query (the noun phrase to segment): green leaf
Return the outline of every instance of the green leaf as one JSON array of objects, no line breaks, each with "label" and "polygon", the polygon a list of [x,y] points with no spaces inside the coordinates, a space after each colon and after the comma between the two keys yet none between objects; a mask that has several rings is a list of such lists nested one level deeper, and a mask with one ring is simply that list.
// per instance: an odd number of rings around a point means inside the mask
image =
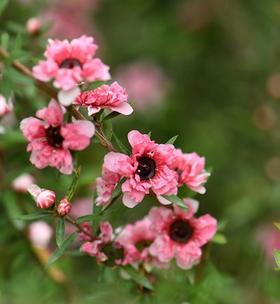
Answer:
[{"label": "green leaf", "polygon": [[56,230],[56,242],[58,247],[61,247],[62,244],[64,239],[65,227],[65,222],[64,218],[60,218],[57,223]]},{"label": "green leaf", "polygon": [[40,219],[51,216],[52,212],[51,211],[49,212],[45,211],[47,212],[43,212],[37,213],[27,214],[16,217],[16,219],[26,221],[31,221]]},{"label": "green leaf", "polygon": [[103,131],[107,139],[111,141],[112,137],[113,130],[112,125],[112,121],[108,120],[104,122],[103,125]]},{"label": "green leaf", "polygon": [[82,216],[76,219],[76,223],[80,224],[81,223],[94,220],[100,217],[102,215],[99,213],[97,214],[90,214]]},{"label": "green leaf", "polygon": [[3,203],[5,207],[7,213],[10,220],[16,229],[21,230],[24,228],[25,224],[23,221],[18,219],[21,215],[22,217],[22,212],[19,206],[18,206],[16,197],[14,193],[7,191],[3,193]]},{"label": "green leaf", "polygon": [[274,223],[274,224],[280,231],[280,223]]},{"label": "green leaf", "polygon": [[63,255],[66,250],[72,243],[75,239],[77,235],[77,232],[74,232],[65,239],[59,248],[56,249],[49,259],[46,265],[46,269],[47,268],[53,264],[55,262]]},{"label": "green leaf", "polygon": [[130,154],[130,151],[129,150],[122,142],[112,130],[112,135],[117,144],[117,145],[120,150],[120,152],[127,154]]},{"label": "green leaf", "polygon": [[3,13],[9,2],[9,0],[1,0],[0,3],[0,15]]},{"label": "green leaf", "polygon": [[130,266],[125,266],[127,267],[123,267],[124,271],[126,271],[133,281],[134,281],[138,284],[148,289],[152,290],[154,289],[152,285],[148,279],[148,278],[143,275],[140,273],[135,269]]},{"label": "green leaf", "polygon": [[9,37],[8,33],[4,32],[1,36],[1,46],[5,49],[7,50],[9,46]]},{"label": "green leaf", "polygon": [[220,233],[216,233],[212,240],[212,242],[218,244],[223,245],[227,243],[227,240],[224,234]]},{"label": "green leaf", "polygon": [[275,251],[274,255],[275,261],[277,265],[277,267],[280,271],[280,251]]},{"label": "green leaf", "polygon": [[112,112],[104,117],[103,120],[104,121],[112,119],[120,115],[120,113],[118,112],[112,111],[114,112]]},{"label": "green leaf", "polygon": [[178,135],[174,136],[167,141],[166,144],[174,144],[176,140],[178,137]]},{"label": "green leaf", "polygon": [[188,208],[188,207],[183,200],[178,197],[179,196],[173,195],[162,195],[162,197],[163,197],[175,205],[185,210],[189,209]]},{"label": "green leaf", "polygon": [[79,166],[75,172],[75,174],[73,178],[72,182],[69,188],[66,193],[66,197],[68,201],[71,201],[75,193],[77,186],[81,171],[81,167]]}]

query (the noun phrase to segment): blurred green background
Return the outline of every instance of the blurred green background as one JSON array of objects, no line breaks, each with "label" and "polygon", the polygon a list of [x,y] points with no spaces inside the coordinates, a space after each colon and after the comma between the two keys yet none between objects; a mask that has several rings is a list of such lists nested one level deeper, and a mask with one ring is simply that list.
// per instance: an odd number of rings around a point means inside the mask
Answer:
[{"label": "blurred green background", "polygon": [[[131,282],[125,281],[119,276],[118,270],[104,269],[96,265],[92,258],[80,257],[67,257],[57,263],[69,279],[66,284],[55,283],[36,259],[27,240],[18,224],[9,215],[19,212],[32,210],[32,200],[28,195],[16,194],[8,189],[11,181],[22,172],[31,172],[41,184],[64,193],[70,179],[59,175],[53,169],[37,170],[29,164],[25,141],[15,133],[19,124],[0,138],[1,170],[0,221],[0,303],[77,303],[129,303],[219,304],[236,303],[273,304],[280,303],[280,277],[268,252],[273,250],[266,241],[270,236],[269,232],[265,239],[259,236],[264,229],[274,229],[273,223],[280,220],[279,204],[280,200],[280,127],[279,123],[280,103],[280,1],[274,0],[151,0],[147,1],[127,0],[9,1],[0,18],[0,33],[8,32],[10,36],[10,50],[30,67],[40,59],[48,37],[71,38],[83,34],[94,35],[100,47],[98,53],[102,60],[111,67],[112,78],[127,87],[136,109],[134,114],[128,117],[119,117],[114,120],[114,130],[125,142],[127,132],[132,129],[153,133],[152,137],[159,142],[165,142],[174,135],[179,134],[176,145],[186,152],[195,152],[205,156],[212,175],[207,184],[207,194],[196,196],[200,202],[200,213],[210,213],[221,221],[226,222],[225,232],[228,242],[222,246],[214,245],[211,252],[211,261],[207,267],[204,281],[194,287],[188,283],[188,273],[173,267],[169,270],[156,271],[157,283],[152,295],[142,295]],[[13,90],[17,120],[30,115],[47,101],[46,97],[36,90],[32,83],[7,67],[0,82],[0,93],[9,94]],[[83,168],[78,197],[91,196],[89,186],[100,173],[103,157],[106,151],[96,145],[81,154],[81,162],[88,165]],[[111,217],[116,226],[140,217],[150,208],[150,203],[146,202],[131,211],[120,205]],[[41,17],[47,29],[43,37],[30,37],[25,32],[25,24],[29,17]],[[280,248],[280,235],[278,231],[278,244]],[[138,87],[133,87],[133,81],[138,83]],[[26,51],[31,51],[33,58]]]}]

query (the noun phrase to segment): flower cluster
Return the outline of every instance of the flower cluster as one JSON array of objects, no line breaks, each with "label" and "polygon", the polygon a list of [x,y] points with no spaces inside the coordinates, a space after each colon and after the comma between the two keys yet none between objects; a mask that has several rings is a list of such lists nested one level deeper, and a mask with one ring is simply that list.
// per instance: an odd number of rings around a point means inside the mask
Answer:
[{"label": "flower cluster", "polygon": [[178,187],[185,185],[194,191],[201,193],[205,192],[204,184],[207,180],[210,174],[205,171],[205,159],[194,153],[184,154],[181,150],[177,149],[171,144],[158,144],[151,140],[149,136],[141,133],[138,131],[134,130],[128,133],[128,140],[132,149],[131,155],[115,152],[111,152],[106,155],[104,159],[102,177],[97,180],[97,189],[98,195],[97,202],[104,205],[110,202],[111,195],[118,182],[124,178],[125,182],[122,184],[123,202],[126,206],[131,208],[137,205],[143,200],[144,196],[152,193],[156,195],[161,203],[168,204],[168,201],[162,195],[177,195]]},{"label": "flower cluster", "polygon": [[96,257],[97,262],[104,262],[109,258],[104,252],[104,246],[110,243],[116,248],[123,249],[123,254],[122,258],[118,257],[117,263],[122,265],[143,263],[147,265],[163,268],[168,267],[170,262],[174,259],[179,267],[183,269],[188,269],[199,263],[202,255],[202,247],[212,239],[217,229],[217,221],[211,216],[207,214],[196,218],[194,215],[198,207],[198,202],[191,199],[185,199],[184,201],[189,210],[185,211],[178,207],[171,208],[161,207],[154,207],[144,219],[140,220],[133,224],[129,224],[123,228],[117,236],[112,240],[113,235],[111,226],[107,223],[102,223],[101,228],[101,234],[94,242],[87,242],[81,246],[81,250],[87,254]]},{"label": "flower cluster", "polygon": [[[128,95],[125,89],[116,82],[101,85],[93,90],[81,92],[78,86],[81,82],[105,81],[110,79],[108,66],[104,65],[100,59],[94,57],[97,48],[92,37],[83,36],[71,41],[50,40],[45,53],[46,60],[41,61],[33,69],[33,74],[36,79],[43,81],[54,80],[53,85],[62,90],[57,94],[59,102],[53,98],[47,106],[37,111],[36,116],[23,119],[20,124],[20,129],[28,142],[27,151],[31,153],[30,162],[40,169],[50,166],[67,175],[74,173],[73,152],[83,150],[89,146],[95,133],[100,143],[110,151],[104,158],[101,177],[97,178],[95,183],[97,194],[95,204],[107,209],[114,197],[114,190],[121,188],[123,204],[131,209],[142,202],[146,195],[155,196],[162,206],[152,208],[146,217],[134,223],[118,229],[114,232],[110,222],[99,221],[99,229],[96,233],[88,221],[81,224],[70,216],[76,212],[70,201],[75,191],[73,186],[65,197],[57,201],[56,192],[35,186],[33,177],[26,174],[19,177],[12,184],[13,189],[23,192],[28,191],[33,197],[38,208],[52,210],[54,214],[63,217],[79,231],[79,237],[82,242],[81,251],[90,256],[95,257],[97,262],[112,266],[137,264],[150,265],[160,268],[167,267],[173,259],[180,268],[188,269],[201,260],[203,246],[212,239],[217,229],[217,221],[208,214],[198,217],[193,216],[199,207],[197,201],[190,199],[181,200],[177,195],[181,186],[203,195],[206,190],[204,186],[210,174],[205,169],[205,158],[195,153],[185,153],[175,147],[172,143],[158,144],[147,135],[135,130],[128,132],[128,139],[132,152],[124,153],[115,149],[102,128],[106,119],[111,119],[118,114],[129,115],[134,111],[128,102]],[[0,116],[10,111],[11,106],[0,98]],[[87,109],[89,121],[82,115],[83,109]],[[178,206],[173,204],[174,197],[179,201]],[[116,113],[107,115],[107,111]],[[70,187],[74,184],[75,176]]]}]

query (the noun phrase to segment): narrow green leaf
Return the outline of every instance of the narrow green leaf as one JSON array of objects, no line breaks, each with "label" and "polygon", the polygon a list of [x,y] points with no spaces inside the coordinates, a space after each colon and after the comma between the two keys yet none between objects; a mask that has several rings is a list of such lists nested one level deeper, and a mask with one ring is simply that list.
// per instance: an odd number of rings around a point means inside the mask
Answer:
[{"label": "narrow green leaf", "polygon": [[127,266],[122,268],[126,271],[133,281],[134,281],[138,284],[148,289],[152,290],[154,289],[152,285],[148,279],[148,278],[143,275],[140,273],[135,269],[130,266]]},{"label": "narrow green leaf", "polygon": [[104,121],[112,119],[120,115],[120,113],[118,112],[112,111],[114,112],[112,112],[104,117],[103,120]]},{"label": "narrow green leaf", "polygon": [[112,121],[110,120],[105,121],[102,125],[103,127],[103,130],[107,139],[111,141],[112,137],[113,128],[112,127]]},{"label": "narrow green leaf", "polygon": [[71,201],[75,193],[77,186],[81,171],[81,167],[79,166],[75,172],[75,174],[71,183],[71,184],[66,193],[66,197],[68,201]]},{"label": "narrow green leaf", "polygon": [[166,144],[174,144],[176,140],[178,137],[178,135],[174,136],[167,141]]},{"label": "narrow green leaf", "polygon": [[173,195],[162,195],[163,197],[175,205],[185,210],[189,209],[188,208],[188,207],[183,200],[178,197],[179,196]]},{"label": "narrow green leaf", "polygon": [[1,46],[5,49],[7,50],[9,46],[9,37],[8,33],[4,32],[1,36]]},{"label": "narrow green leaf", "polygon": [[81,223],[94,220],[100,217],[100,216],[99,212],[98,214],[90,214],[82,216],[76,219],[76,223],[80,224]]},{"label": "narrow green leaf", "polygon": [[75,239],[78,233],[74,232],[65,239],[59,248],[56,249],[49,259],[46,265],[46,269],[47,268],[53,264],[55,262],[63,255],[66,250],[72,243]]},{"label": "narrow green leaf", "polygon": [[24,228],[25,224],[23,221],[18,219],[21,215],[22,217],[22,212],[20,208],[17,203],[17,199],[13,192],[9,192],[11,191],[7,191],[3,193],[3,203],[5,207],[7,214],[10,220],[16,229],[21,230]]},{"label": "narrow green leaf", "polygon": [[217,234],[213,237],[212,242],[216,243],[217,244],[223,245],[227,243],[227,240],[224,234],[220,233],[215,233]]},{"label": "narrow green leaf", "polygon": [[280,231],[280,223],[274,223],[274,224]]},{"label": "narrow green leaf", "polygon": [[275,261],[277,265],[277,268],[280,269],[280,251],[275,251],[274,254]]},{"label": "narrow green leaf", "polygon": [[57,221],[56,232],[56,242],[58,247],[61,247],[62,244],[64,239],[65,226],[65,222],[64,218],[59,218],[58,223]]},{"label": "narrow green leaf", "polygon": [[1,0],[0,3],[0,15],[3,13],[9,2],[9,0]]},{"label": "narrow green leaf", "polygon": [[117,144],[117,145],[121,152],[126,154],[130,154],[129,150],[122,142],[112,130],[112,135]]},{"label": "narrow green leaf", "polygon": [[52,212],[43,212],[41,213],[37,213],[27,214],[20,216],[16,217],[15,219],[26,221],[31,221],[40,219],[45,218],[51,216]]}]

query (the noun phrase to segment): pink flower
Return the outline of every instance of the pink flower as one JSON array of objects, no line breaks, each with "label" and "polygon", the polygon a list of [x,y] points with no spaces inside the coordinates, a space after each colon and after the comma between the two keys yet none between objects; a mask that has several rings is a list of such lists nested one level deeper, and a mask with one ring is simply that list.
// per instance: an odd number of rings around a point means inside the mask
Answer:
[{"label": "pink flower", "polygon": [[84,241],[88,242],[86,241],[91,241],[92,237],[91,238],[88,234],[92,235],[93,231],[91,225],[87,222],[85,222],[81,224],[82,228],[83,228],[83,232],[80,232],[79,235],[80,240]]},{"label": "pink flower", "polygon": [[13,110],[13,105],[11,100],[10,98],[7,102],[4,96],[2,95],[0,95],[0,117],[2,117],[6,115],[7,114],[11,113]]},{"label": "pink flower", "polygon": [[105,245],[109,244],[112,240],[113,235],[113,231],[112,227],[109,222],[102,222],[100,225],[100,234],[96,239],[95,241],[91,242],[87,242],[82,245],[81,250],[83,252],[87,254],[96,258],[97,262],[105,262],[108,258],[108,256],[101,250],[103,249]]},{"label": "pink flower", "polygon": [[143,218],[145,219],[140,220],[133,224],[130,224],[124,227],[116,238],[116,242],[120,244],[124,249],[124,258],[122,263],[125,265],[130,264],[137,262],[149,262],[150,258],[149,249],[150,244],[154,241],[156,235],[152,229],[152,222],[147,218]]},{"label": "pink flower", "polygon": [[110,79],[109,68],[98,58],[92,58],[95,54],[97,47],[92,37],[82,36],[80,38],[74,39],[69,42],[68,40],[53,40],[49,39],[49,43],[44,54],[46,59],[39,62],[39,64],[33,68],[33,75],[38,79],[47,82],[54,78],[54,87],[61,88],[64,90],[69,90],[73,88],[82,81],[94,81],[98,80],[105,81]]},{"label": "pink flower", "polygon": [[30,240],[33,246],[38,247],[45,248],[49,245],[53,232],[52,227],[50,226],[46,223],[42,221],[36,221],[29,225],[28,230],[28,237]]},{"label": "pink flower", "polygon": [[40,19],[38,18],[32,18],[28,19],[28,20],[26,24],[26,29],[28,33],[33,35],[39,33],[42,27],[42,23]]},{"label": "pink flower", "polygon": [[120,70],[117,75],[117,78],[120,83],[127,88],[128,93],[134,103],[135,108],[139,110],[146,110],[161,104],[163,101],[169,89],[170,84],[167,78],[164,74],[160,67],[151,62],[139,61],[123,67]]},{"label": "pink flower", "polygon": [[122,184],[123,202],[126,206],[132,208],[142,201],[145,195],[151,192],[157,195],[172,195],[177,193],[178,178],[176,172],[171,167],[171,157],[174,151],[174,146],[169,144],[157,144],[150,139],[148,135],[144,135],[135,130],[128,133],[128,139],[132,149],[131,157],[121,153],[111,152],[106,155],[104,159],[103,170],[103,188],[107,190],[100,193],[103,198],[99,199],[104,201],[104,192],[107,196],[112,189],[108,189],[108,185],[116,184],[121,178],[126,178],[126,181]]},{"label": "pink flower", "polygon": [[192,190],[201,194],[204,194],[206,191],[205,187],[203,186],[206,182],[211,173],[205,172],[205,158],[200,156],[196,153],[183,153],[178,148],[174,154],[174,159],[171,164],[178,174],[179,180],[179,184],[180,186],[184,184],[188,186]]},{"label": "pink flower", "polygon": [[24,193],[28,191],[28,189],[31,185],[35,183],[35,180],[33,176],[29,174],[23,174],[14,179],[12,183],[12,187],[15,191],[22,192]]},{"label": "pink flower", "polygon": [[66,216],[71,210],[72,206],[70,202],[65,198],[61,200],[57,207],[57,213],[61,216]]},{"label": "pink flower", "polygon": [[198,205],[197,201],[190,199],[185,199],[185,202],[189,209],[185,211],[175,206],[174,210],[163,207],[157,208],[152,208],[148,216],[149,220],[154,224],[152,226],[156,235],[155,241],[151,245],[149,251],[152,256],[157,257],[160,262],[168,264],[174,257],[179,268],[188,269],[200,261],[202,253],[201,247],[211,240],[217,229],[217,220],[207,214],[197,218],[193,217]]},{"label": "pink flower", "polygon": [[132,107],[128,104],[127,99],[128,101],[128,96],[124,88],[120,86],[117,82],[115,82],[109,86],[110,85],[103,85],[96,89],[91,91],[87,91],[80,94],[76,101],[76,104],[83,106],[88,108],[88,115],[92,115],[99,112],[102,109],[107,109],[118,112],[124,115],[130,115],[133,111]]},{"label": "pink flower", "polygon": [[63,123],[63,109],[56,101],[52,100],[47,107],[37,111],[36,115],[39,119],[32,117],[26,118],[21,121],[20,127],[23,134],[28,141],[27,151],[31,152],[30,162],[38,168],[42,169],[48,166],[54,167],[64,174],[71,174],[73,170],[73,162],[70,150],[80,151],[86,148],[90,143],[90,139],[94,134],[94,125],[88,121],[78,120],[71,123]]},{"label": "pink flower", "polygon": [[259,227],[258,228],[256,232],[256,239],[259,244],[262,248],[265,254],[268,263],[272,264],[276,263],[274,261],[274,253],[276,250],[280,250],[280,231],[271,223],[267,223],[269,224],[264,224]]},{"label": "pink flower", "polygon": [[54,191],[49,190],[40,188],[40,187],[34,184],[33,184],[28,187],[28,192],[32,195],[35,200],[38,207],[44,209],[51,207],[55,202],[56,198],[56,195]]}]

